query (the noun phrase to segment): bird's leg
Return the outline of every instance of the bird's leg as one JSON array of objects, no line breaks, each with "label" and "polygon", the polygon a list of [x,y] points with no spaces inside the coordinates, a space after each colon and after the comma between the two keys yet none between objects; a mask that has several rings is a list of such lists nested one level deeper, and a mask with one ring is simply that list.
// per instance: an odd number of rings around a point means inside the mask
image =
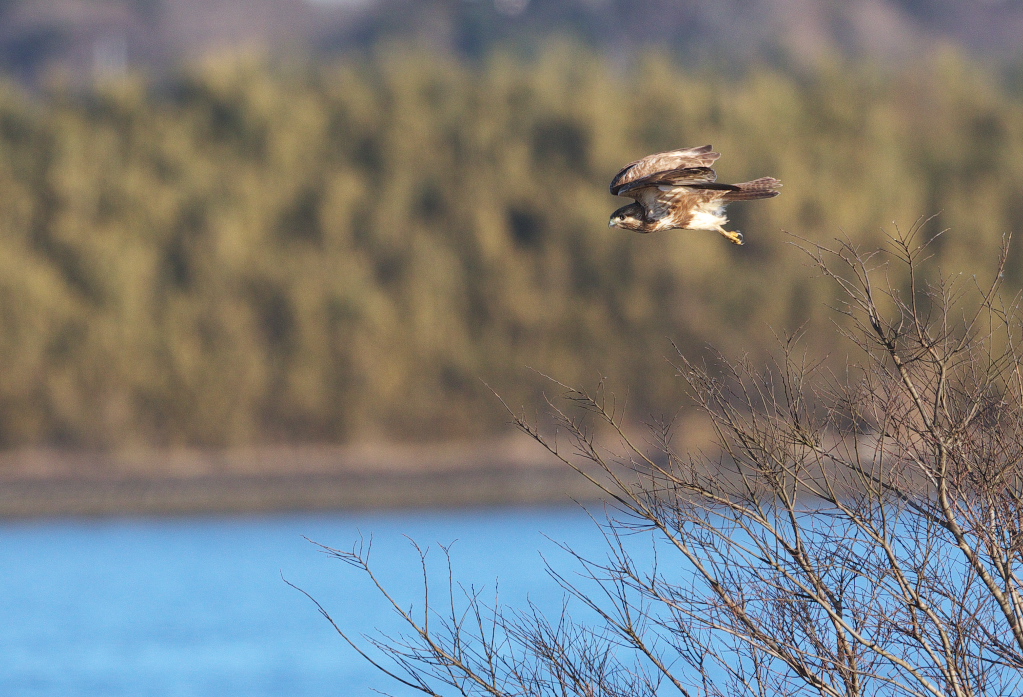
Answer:
[{"label": "bird's leg", "polygon": [[731,242],[737,245],[743,245],[743,236],[740,232],[736,231],[735,232],[727,231],[722,227],[718,226],[717,230],[719,233]]}]

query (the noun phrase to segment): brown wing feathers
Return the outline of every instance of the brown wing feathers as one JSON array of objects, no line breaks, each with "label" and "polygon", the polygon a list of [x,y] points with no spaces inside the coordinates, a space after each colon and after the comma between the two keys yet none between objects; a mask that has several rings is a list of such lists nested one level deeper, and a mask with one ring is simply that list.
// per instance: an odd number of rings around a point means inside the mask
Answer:
[{"label": "brown wing feathers", "polygon": [[613,195],[628,196],[630,191],[634,191],[641,188],[656,186],[685,186],[699,188],[731,190],[740,190],[737,186],[713,183],[717,176],[714,170],[706,167],[693,167],[657,172],[645,177],[618,184],[613,183],[610,190]]},{"label": "brown wing feathers", "polygon": [[709,166],[721,156],[712,150],[711,144],[695,148],[682,149],[650,155],[627,165],[613,179],[610,186],[612,194],[618,195],[617,190],[628,184],[658,173],[689,169],[700,169],[708,171],[710,177],[709,181],[713,181],[717,176]]}]

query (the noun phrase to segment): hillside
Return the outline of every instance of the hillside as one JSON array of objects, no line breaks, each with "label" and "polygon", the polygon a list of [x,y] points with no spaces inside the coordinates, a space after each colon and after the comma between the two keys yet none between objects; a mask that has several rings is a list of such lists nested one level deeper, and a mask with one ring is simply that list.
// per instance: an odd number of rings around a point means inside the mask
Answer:
[{"label": "hillside", "polygon": [[227,47],[259,45],[274,52],[322,55],[363,51],[373,46],[414,42],[464,57],[484,57],[495,45],[516,46],[527,52],[541,46],[552,36],[571,37],[622,62],[644,47],[658,45],[690,63],[749,65],[757,62],[803,66],[836,55],[904,64],[950,44],[978,57],[1016,65],[1023,59],[1023,4],[1015,0],[850,0],[838,4],[811,0],[549,0],[113,0],[1,0],[0,5],[0,68],[34,82],[56,68],[84,77],[119,72],[131,64],[160,69]]}]

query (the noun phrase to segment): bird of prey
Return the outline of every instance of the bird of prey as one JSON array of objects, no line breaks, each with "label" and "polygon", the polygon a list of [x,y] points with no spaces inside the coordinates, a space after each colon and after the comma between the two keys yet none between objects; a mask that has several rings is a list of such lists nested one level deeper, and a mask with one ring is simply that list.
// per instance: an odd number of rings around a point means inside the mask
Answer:
[{"label": "bird of prey", "polygon": [[727,219],[724,213],[725,206],[731,202],[769,198],[779,194],[780,181],[769,176],[734,185],[716,183],[717,173],[710,167],[720,156],[709,144],[701,147],[682,149],[649,155],[628,165],[615,176],[610,185],[611,194],[635,199],[635,203],[621,207],[612,214],[608,226],[646,233],[670,229],[683,229],[716,231],[735,244],[743,245],[743,236],[739,233],[724,230]]}]

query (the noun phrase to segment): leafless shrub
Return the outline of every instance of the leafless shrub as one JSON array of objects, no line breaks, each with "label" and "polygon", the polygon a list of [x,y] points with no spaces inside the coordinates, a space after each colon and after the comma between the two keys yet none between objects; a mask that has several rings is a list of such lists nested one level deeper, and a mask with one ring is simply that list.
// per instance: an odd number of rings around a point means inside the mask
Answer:
[{"label": "leafless shrub", "polygon": [[[680,357],[677,367],[695,402],[713,422],[718,450],[713,456],[673,451],[671,424],[655,426],[651,443],[635,443],[609,397],[566,388],[577,409],[551,404],[561,435],[548,436],[520,417],[518,427],[606,492],[611,512],[601,527],[610,546],[606,560],[579,559],[584,581],[550,570],[569,596],[601,621],[580,627],[566,611],[553,621],[532,608],[515,613],[449,582],[442,604],[427,593],[421,615],[414,616],[377,584],[409,629],[403,636],[359,643],[338,628],[343,637],[394,679],[429,695],[572,695],[582,697],[669,694],[714,697],[727,695],[924,696],[1019,695],[1023,690],[1023,504],[1023,376],[1021,372],[1019,298],[1007,301],[999,294],[1007,240],[990,285],[963,278],[921,279],[928,243],[918,244],[919,228],[892,237],[886,250],[867,254],[844,242],[831,247],[799,242],[818,271],[842,287],[849,337],[859,353],[842,376],[826,371],[786,340],[776,364],[764,370],[741,360],[707,366]],[[348,551],[326,549],[376,581],[364,546]],[[655,540],[653,563],[635,561],[632,532],[650,532]]]}]

